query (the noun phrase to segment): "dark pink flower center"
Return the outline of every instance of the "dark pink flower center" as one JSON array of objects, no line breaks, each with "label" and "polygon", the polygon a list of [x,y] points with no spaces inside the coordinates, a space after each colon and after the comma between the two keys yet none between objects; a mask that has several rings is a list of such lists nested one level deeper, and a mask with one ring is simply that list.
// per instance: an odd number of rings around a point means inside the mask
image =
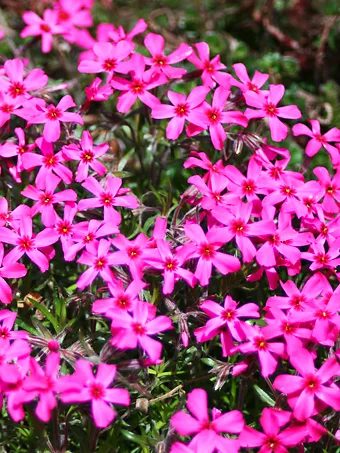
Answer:
[{"label": "dark pink flower center", "polygon": [[138,323],[133,323],[133,331],[138,335],[145,335],[146,331],[145,327],[142,324]]},{"label": "dark pink flower center", "polygon": [[157,66],[163,66],[167,64],[167,57],[162,55],[158,55],[153,58],[153,63]]},{"label": "dark pink flower center", "polygon": [[236,315],[236,311],[232,309],[227,309],[223,311],[221,316],[223,320],[230,321],[234,319],[235,319]]},{"label": "dark pink flower center", "polygon": [[316,263],[320,265],[327,265],[327,264],[329,261],[329,257],[327,253],[317,253],[314,258]]},{"label": "dark pink flower center", "polygon": [[270,436],[266,438],[265,445],[268,448],[274,451],[274,452],[277,451],[278,447],[282,446],[281,445],[280,442],[277,438],[273,436]]},{"label": "dark pink flower center", "polygon": [[107,261],[106,257],[98,257],[94,262],[94,266],[96,270],[102,270],[107,265]]},{"label": "dark pink flower center", "polygon": [[204,70],[211,74],[213,74],[215,72],[215,68],[214,67],[212,63],[211,65],[211,62],[207,60],[207,61],[204,62]]},{"label": "dark pink flower center", "polygon": [[279,180],[281,175],[283,174],[283,171],[281,167],[272,167],[271,169],[270,167],[269,173],[270,177],[274,179],[275,180]]},{"label": "dark pink flower center", "polygon": [[10,332],[8,328],[6,327],[1,326],[0,329],[0,337],[5,339],[8,338],[9,338]]},{"label": "dark pink flower center", "polygon": [[6,104],[3,104],[0,108],[1,111],[5,113],[12,113],[14,109],[13,105],[11,105],[4,103]]},{"label": "dark pink flower center", "polygon": [[63,236],[69,236],[71,233],[72,229],[72,225],[67,221],[62,221],[57,224],[57,233]]},{"label": "dark pink flower center", "polygon": [[58,163],[58,158],[53,154],[48,154],[50,155],[46,155],[43,160],[44,166],[48,167],[46,168],[51,168],[55,167]]},{"label": "dark pink flower center", "polygon": [[329,229],[328,228],[323,222],[320,226],[319,230],[323,237],[324,235],[324,237],[328,236]]},{"label": "dark pink flower center", "polygon": [[83,240],[84,243],[89,243],[95,239],[95,235],[92,233],[88,233]]},{"label": "dark pink flower center", "polygon": [[83,151],[83,152],[80,157],[83,162],[87,164],[88,163],[92,162],[94,157],[94,153],[92,151],[88,150],[87,151]]},{"label": "dark pink flower center", "polygon": [[285,322],[282,323],[282,330],[284,334],[293,334],[295,332],[296,328],[295,326],[285,321]]},{"label": "dark pink flower center", "polygon": [[321,134],[317,133],[315,134],[314,135],[314,139],[321,143],[322,144],[326,144],[327,142],[326,140]]},{"label": "dark pink flower center", "polygon": [[108,207],[112,206],[113,200],[114,198],[111,193],[109,193],[103,192],[100,197],[100,200],[103,205]]},{"label": "dark pink flower center", "polygon": [[22,251],[28,251],[32,250],[34,244],[32,239],[26,236],[25,236],[21,238],[20,238],[18,242],[19,247],[21,250]]},{"label": "dark pink flower center", "polygon": [[268,345],[266,341],[263,336],[259,336],[254,338],[254,343],[255,347],[259,350],[264,350],[268,349]]},{"label": "dark pink flower center", "polygon": [[292,197],[296,194],[296,190],[294,188],[284,185],[285,186],[281,186],[280,189],[281,193],[287,197],[288,198]]},{"label": "dark pink flower center", "polygon": [[53,204],[54,198],[53,194],[48,192],[42,195],[41,195],[40,199],[40,203],[43,205],[49,205]]},{"label": "dark pink flower center", "polygon": [[268,240],[270,244],[274,246],[278,246],[280,243],[280,236],[277,234],[270,236]]},{"label": "dark pink flower center", "polygon": [[70,19],[70,14],[67,12],[61,9],[58,14],[58,19],[61,21],[66,21]]},{"label": "dark pink flower center", "polygon": [[183,104],[178,104],[175,108],[175,115],[180,117],[184,117],[188,115],[189,109],[189,105],[186,103],[181,103]]},{"label": "dark pink flower center", "polygon": [[15,98],[17,97],[25,94],[25,87],[22,83],[18,82],[15,82],[11,84],[8,91],[11,97]]},{"label": "dark pink flower center", "polygon": [[271,117],[274,117],[278,115],[278,110],[274,104],[272,103],[268,103],[264,105],[264,109],[267,115]]},{"label": "dark pink flower center", "polygon": [[255,182],[252,180],[244,180],[242,184],[242,190],[245,195],[251,195],[255,193],[256,187]]},{"label": "dark pink flower center", "polygon": [[131,301],[129,296],[125,294],[121,294],[123,295],[118,296],[116,300],[116,305],[120,307],[122,309],[128,310],[131,306]]},{"label": "dark pink flower center", "polygon": [[145,84],[142,80],[138,79],[134,79],[131,84],[130,87],[131,91],[135,94],[138,95],[143,93],[145,89]]},{"label": "dark pink flower center", "polygon": [[335,190],[333,186],[331,185],[330,185],[326,187],[326,193],[330,195],[333,195]]},{"label": "dark pink flower center", "polygon": [[165,268],[167,271],[174,272],[176,269],[178,264],[176,259],[171,258],[167,258],[165,261]]},{"label": "dark pink flower center", "polygon": [[28,146],[26,145],[19,145],[17,149],[18,153],[19,154],[21,155],[28,151]]},{"label": "dark pink flower center", "polygon": [[136,259],[141,256],[141,252],[140,248],[136,247],[130,247],[127,249],[127,253],[130,259]]},{"label": "dark pink flower center", "polygon": [[230,227],[232,232],[237,235],[244,235],[247,229],[247,225],[246,224],[243,220],[239,219],[237,219],[232,221]]},{"label": "dark pink flower center", "polygon": [[290,302],[293,308],[294,308],[297,310],[302,310],[301,303],[305,302],[306,301],[304,296],[302,295],[293,295],[291,298]]},{"label": "dark pink flower center", "polygon": [[249,81],[247,84],[248,90],[252,91],[256,93],[259,93],[259,90],[257,86],[251,82]]},{"label": "dark pink flower center", "polygon": [[49,25],[45,23],[43,24],[41,24],[40,27],[41,31],[45,33],[50,33],[51,31],[51,29]]},{"label": "dark pink flower center", "polygon": [[94,399],[101,399],[104,397],[105,393],[105,389],[103,385],[99,382],[92,382],[89,386],[89,390],[91,395],[93,398]]},{"label": "dark pink flower center", "polygon": [[62,114],[61,110],[56,107],[52,106],[49,106],[46,113],[46,116],[48,120],[55,121],[59,120],[60,117],[61,119]]},{"label": "dark pink flower center", "polygon": [[320,387],[320,383],[319,379],[315,376],[309,376],[305,378],[305,380],[304,384],[306,389],[312,393],[316,392]]},{"label": "dark pink flower center", "polygon": [[316,314],[319,319],[324,320],[331,318],[331,314],[326,310],[319,310]]},{"label": "dark pink flower center", "polygon": [[108,72],[113,71],[117,64],[116,60],[114,59],[107,59],[103,62],[102,66],[104,70]]},{"label": "dark pink flower center", "polygon": [[210,260],[214,257],[215,253],[215,249],[214,245],[210,244],[201,244],[199,248],[199,253],[203,259]]},{"label": "dark pink flower center", "polygon": [[211,109],[209,109],[206,113],[210,123],[215,124],[215,123],[219,123],[221,119],[221,114],[219,110],[215,108]]}]

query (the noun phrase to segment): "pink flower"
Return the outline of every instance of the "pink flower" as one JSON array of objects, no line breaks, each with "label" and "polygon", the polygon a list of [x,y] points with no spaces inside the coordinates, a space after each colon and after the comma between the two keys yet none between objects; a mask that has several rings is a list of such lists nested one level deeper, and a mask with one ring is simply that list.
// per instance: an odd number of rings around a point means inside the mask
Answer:
[{"label": "pink flower", "polygon": [[129,241],[124,235],[120,234],[118,235],[111,241],[112,245],[118,249],[112,256],[112,265],[127,265],[133,278],[139,280],[142,278],[143,272],[145,266],[144,259],[145,253],[148,243],[148,239],[142,232],[133,240]]},{"label": "pink flower", "polygon": [[64,256],[69,250],[73,243],[72,237],[74,232],[74,226],[73,224],[74,218],[77,212],[77,205],[74,203],[66,203],[64,207],[64,215],[62,220],[57,214],[55,224],[55,230],[59,236],[62,245]]},{"label": "pink flower", "polygon": [[18,98],[25,99],[30,97],[28,92],[37,90],[45,86],[48,81],[48,77],[42,69],[35,68],[30,72],[24,80],[24,64],[20,59],[6,60],[4,64],[4,69],[6,77],[0,77],[0,89],[14,99]]},{"label": "pink flower", "polygon": [[31,211],[33,216],[40,211],[42,223],[47,227],[54,227],[57,219],[57,215],[53,205],[57,203],[66,202],[75,202],[77,199],[77,193],[71,189],[68,189],[55,193],[55,191],[61,180],[52,173],[47,180],[45,191],[40,190],[34,186],[30,185],[20,193],[26,197],[36,201],[36,203],[32,206]]},{"label": "pink flower", "polygon": [[[238,111],[224,111],[225,105],[230,93],[231,92],[223,87],[218,87],[214,93],[212,104],[212,107],[206,102],[204,102],[200,111],[192,113],[192,122],[194,115],[198,119],[200,124],[205,123],[204,129],[209,129],[211,140],[215,149],[222,150],[226,139],[226,133],[222,125],[223,124],[237,124],[246,127],[249,122],[242,112]],[[187,129],[187,134],[190,136],[200,132],[204,128],[193,125],[189,125]]]},{"label": "pink flower", "polygon": [[[6,122],[10,120],[12,114],[19,116],[21,111],[20,106],[21,106],[23,101],[21,97],[14,98],[5,93],[1,91],[0,92],[0,127],[2,127]],[[19,115],[16,114],[19,113]]]},{"label": "pink flower", "polygon": [[123,62],[133,51],[134,45],[126,41],[121,41],[116,44],[107,42],[98,42],[93,46],[94,60],[82,60],[78,67],[78,71],[82,73],[96,73],[107,72],[110,76],[109,81],[114,72],[122,73],[126,73],[126,66]]},{"label": "pink flower", "polygon": [[52,48],[53,38],[53,34],[60,34],[64,32],[64,27],[58,24],[59,19],[58,16],[58,12],[50,9],[46,9],[43,14],[43,19],[38,16],[37,14],[32,11],[28,11],[24,13],[22,17],[24,22],[28,25],[21,31],[20,38],[25,38],[31,36],[37,36],[41,35],[42,39],[42,52],[46,53],[50,52]]},{"label": "pink flower", "polygon": [[202,80],[204,85],[210,88],[214,87],[217,81],[218,84],[228,88],[230,85],[230,74],[221,72],[222,69],[226,69],[226,66],[220,62],[220,55],[215,56],[211,61],[210,58],[210,50],[209,45],[205,42],[201,42],[195,44],[199,57],[193,52],[188,58],[189,61],[202,71]]},{"label": "pink flower", "polygon": [[185,436],[196,434],[190,444],[190,448],[199,453],[213,453],[216,449],[222,452],[237,453],[239,450],[239,440],[227,438],[220,435],[222,433],[236,434],[241,432],[244,426],[244,420],[241,412],[236,410],[224,414],[216,409],[212,409],[212,420],[210,420],[208,413],[208,404],[206,391],[198,388],[190,392],[187,397],[187,407],[192,415],[182,411],[175,413],[171,419],[171,424],[180,435]]},{"label": "pink flower", "polygon": [[337,148],[329,144],[329,142],[340,142],[340,130],[334,127],[327,132],[323,135],[321,134],[319,121],[315,120],[309,120],[312,127],[312,131],[305,125],[300,123],[293,126],[292,131],[294,136],[306,135],[312,138],[308,143],[305,150],[307,156],[312,157],[323,147],[327,150],[330,155],[332,159],[332,163],[335,164],[339,163],[340,159],[340,155]]},{"label": "pink flower", "polygon": [[237,81],[235,78],[231,77],[229,78],[230,85],[238,87],[243,93],[250,91],[257,93],[260,93],[260,88],[265,84],[268,79],[269,75],[261,73],[256,70],[252,79],[250,79],[246,68],[244,64],[240,63],[233,64],[233,68],[237,76],[242,82]]},{"label": "pink flower", "polygon": [[288,133],[288,127],[277,118],[293,119],[297,119],[301,117],[301,113],[297,106],[293,105],[278,107],[277,106],[283,96],[285,89],[283,85],[269,85],[269,93],[267,97],[250,91],[244,93],[247,105],[257,108],[260,110],[255,110],[247,108],[244,115],[249,119],[258,118],[268,118],[269,125],[272,139],[279,142],[285,139]]},{"label": "pink flower", "polygon": [[302,427],[290,427],[280,432],[280,425],[276,410],[265,408],[262,412],[260,423],[263,429],[264,433],[262,433],[248,426],[245,426],[239,437],[240,445],[247,448],[262,447],[261,449],[263,453],[288,453],[287,447],[294,447],[304,439],[306,435],[306,430]]},{"label": "pink flower", "polygon": [[69,31],[63,34],[67,39],[70,28],[72,33],[72,27],[91,27],[93,24],[92,16],[89,10],[85,8],[83,0],[58,0],[58,3],[54,4],[55,9],[58,13],[58,23],[62,25],[62,26]]},{"label": "pink flower", "polygon": [[83,124],[83,120],[79,114],[70,112],[66,112],[69,108],[76,107],[76,105],[70,95],[65,95],[56,106],[52,105],[45,105],[36,103],[33,112],[31,109],[23,108],[19,111],[19,116],[20,116],[28,121],[28,125],[35,124],[45,124],[43,131],[43,136],[47,142],[55,142],[59,139],[61,131],[61,122]]},{"label": "pink flower", "polygon": [[306,349],[295,350],[290,357],[291,363],[301,376],[283,374],[278,376],[273,383],[273,387],[288,395],[288,401],[294,410],[294,415],[297,419],[302,421],[311,416],[315,407],[315,398],[319,399],[331,407],[336,411],[340,411],[340,393],[338,387],[326,386],[333,376],[340,376],[340,367],[337,361],[334,357],[327,359],[323,364],[319,370],[315,369],[312,356]]},{"label": "pink flower", "polygon": [[58,236],[53,230],[48,228],[33,236],[32,217],[23,214],[20,219],[20,226],[19,231],[13,231],[4,227],[0,227],[0,241],[16,246],[5,256],[3,263],[6,267],[9,264],[15,263],[25,254],[40,268],[41,272],[45,272],[49,267],[49,261],[45,255],[37,249],[43,248],[57,242]]},{"label": "pink flower", "polygon": [[180,135],[183,130],[184,126],[186,120],[198,126],[205,127],[205,121],[202,121],[201,117],[197,118],[195,114],[205,99],[206,96],[209,91],[209,88],[200,86],[201,87],[195,87],[190,93],[188,97],[184,95],[172,91],[168,91],[168,98],[173,105],[160,104],[152,107],[152,118],[159,119],[168,118],[172,118],[167,126],[166,135],[168,139],[176,140]]},{"label": "pink flower", "polygon": [[114,206],[121,206],[133,209],[137,208],[138,202],[136,198],[132,195],[126,195],[126,193],[129,189],[121,189],[122,181],[120,178],[108,176],[106,179],[106,189],[93,177],[91,176],[86,178],[85,182],[81,185],[96,196],[93,198],[80,200],[78,207],[79,211],[100,207],[104,207],[104,219],[107,223],[109,221],[117,225],[121,222],[121,216],[114,208]]},{"label": "pink flower", "polygon": [[212,227],[205,236],[202,228],[196,224],[186,224],[184,228],[186,236],[196,245],[190,244],[183,246],[188,249],[187,258],[199,258],[195,272],[195,276],[199,281],[202,286],[208,286],[212,271],[213,264],[221,274],[225,275],[229,273],[236,272],[240,269],[240,261],[235,257],[218,251],[226,242],[224,238],[225,236],[225,232],[223,228]]},{"label": "pink flower", "polygon": [[144,44],[152,56],[152,58],[144,57],[146,64],[152,67],[146,72],[151,75],[162,72],[170,79],[181,78],[186,72],[186,70],[181,68],[175,68],[169,65],[177,63],[186,59],[192,52],[192,48],[188,45],[182,42],[177,49],[167,56],[164,53],[164,39],[161,35],[150,33],[144,38]]},{"label": "pink flower", "polygon": [[[39,401],[34,412],[40,420],[46,423],[50,420],[51,414],[57,404],[56,395],[56,381],[59,374],[60,357],[57,352],[50,353],[46,359],[44,371],[34,358],[30,357],[30,369],[29,367],[30,374],[25,379],[22,388],[27,395],[30,401],[38,397]],[[25,396],[23,402],[27,401]]]},{"label": "pink flower", "polygon": [[92,82],[88,88],[87,86],[84,90],[88,101],[105,101],[111,96],[113,92],[112,88],[108,85],[106,85],[100,86],[102,82],[101,78],[96,77]]},{"label": "pink flower", "polygon": [[[12,300],[12,289],[4,279],[5,278],[19,278],[23,277],[28,273],[26,268],[23,264],[15,263],[11,263],[3,266],[4,251],[4,247],[2,243],[0,243],[0,301],[5,304],[9,304]],[[4,336],[2,333],[2,339]]]},{"label": "pink flower", "polygon": [[62,151],[55,154],[54,155],[53,144],[47,141],[41,136],[35,143],[41,151],[43,155],[33,153],[28,148],[21,156],[23,166],[26,170],[30,171],[34,168],[39,166],[40,168],[36,176],[35,181],[36,187],[39,189],[45,189],[49,178],[54,174],[61,178],[65,184],[71,184],[72,180],[72,171],[63,164],[64,159]]},{"label": "pink flower", "polygon": [[167,77],[162,74],[155,74],[151,76],[145,72],[145,64],[143,56],[139,54],[134,54],[126,65],[126,71],[130,73],[131,80],[124,79],[119,77],[113,76],[110,82],[114,89],[124,92],[118,97],[117,110],[122,113],[126,113],[133,106],[137,99],[151,108],[160,103],[159,99],[148,91],[167,82]]},{"label": "pink flower", "polygon": [[154,317],[150,319],[148,305],[143,302],[137,302],[131,316],[127,311],[117,310],[115,314],[112,318],[111,328],[112,338],[110,341],[114,346],[120,349],[135,349],[139,345],[147,354],[152,361],[155,362],[160,359],[162,350],[162,344],[149,336],[151,336],[172,328],[172,323],[170,318],[163,316]]},{"label": "pink flower", "polygon": [[339,206],[340,198],[340,171],[338,170],[332,179],[327,169],[323,167],[316,167],[313,171],[319,180],[324,198],[321,205],[326,213],[338,213],[340,210]]},{"label": "pink flower", "polygon": [[93,375],[93,364],[84,360],[78,360],[76,363],[76,372],[71,376],[66,376],[59,379],[58,384],[58,388],[61,393],[60,400],[65,403],[75,403],[90,402],[93,420],[98,428],[104,428],[110,425],[117,415],[111,404],[116,404],[126,406],[130,405],[130,398],[127,390],[120,388],[109,388],[116,377],[116,366],[103,363],[98,365],[96,376]]},{"label": "pink flower", "polygon": [[88,246],[88,250],[83,251],[80,257],[76,262],[82,264],[89,266],[89,268],[77,279],[77,288],[82,289],[91,284],[99,273],[103,280],[114,285],[116,280],[110,266],[113,264],[112,261],[113,254],[109,252],[111,244],[109,240],[102,239],[93,243]]},{"label": "pink flower", "polygon": [[83,182],[88,176],[89,166],[97,173],[102,176],[106,173],[106,167],[95,159],[105,154],[110,146],[106,143],[96,146],[93,145],[93,139],[88,131],[84,131],[81,138],[80,146],[74,144],[62,146],[62,154],[65,160],[79,160],[80,162],[77,171],[76,182]]}]

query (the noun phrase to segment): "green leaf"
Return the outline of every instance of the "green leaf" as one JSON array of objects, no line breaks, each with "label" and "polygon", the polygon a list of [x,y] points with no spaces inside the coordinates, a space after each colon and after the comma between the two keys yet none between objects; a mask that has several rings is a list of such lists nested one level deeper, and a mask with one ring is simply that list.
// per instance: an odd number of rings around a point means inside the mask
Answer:
[{"label": "green leaf", "polygon": [[28,298],[31,303],[46,317],[53,326],[56,332],[59,332],[59,327],[57,319],[53,316],[49,310],[41,304],[35,300],[31,298]]},{"label": "green leaf", "polygon": [[270,406],[273,407],[275,406],[275,402],[266,392],[256,385],[254,385],[254,388],[255,390],[258,394],[261,400],[263,401]]}]

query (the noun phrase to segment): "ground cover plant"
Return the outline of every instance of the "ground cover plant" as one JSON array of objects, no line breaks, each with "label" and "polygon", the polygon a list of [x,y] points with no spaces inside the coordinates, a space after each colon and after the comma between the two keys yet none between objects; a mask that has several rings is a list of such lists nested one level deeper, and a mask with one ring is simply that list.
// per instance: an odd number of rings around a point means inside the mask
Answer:
[{"label": "ground cover plant", "polygon": [[0,80],[1,187],[0,210],[0,334],[1,449],[5,452],[153,452],[161,453],[312,452],[340,452],[339,319],[340,213],[340,130],[333,123],[326,128],[322,117],[310,116],[270,71],[248,68],[241,59],[228,65],[206,40],[173,44],[141,18],[126,27],[99,19],[111,2],[97,3],[87,0],[62,0],[29,5],[10,14],[2,32]]}]

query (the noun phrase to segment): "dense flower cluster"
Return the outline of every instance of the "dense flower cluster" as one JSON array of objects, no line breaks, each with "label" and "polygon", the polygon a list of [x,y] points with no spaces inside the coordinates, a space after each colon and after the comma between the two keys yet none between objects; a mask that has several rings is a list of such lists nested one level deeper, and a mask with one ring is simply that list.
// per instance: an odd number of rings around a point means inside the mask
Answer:
[{"label": "dense flower cluster", "polygon": [[[12,288],[5,280],[25,277],[28,268],[21,262],[24,255],[43,272],[48,272],[58,249],[66,262],[75,261],[80,265],[76,285],[80,291],[99,281],[107,297],[101,298],[99,291],[92,306],[92,314],[110,322],[111,337],[108,344],[118,351],[139,350],[146,366],[162,363],[161,333],[179,326],[182,344],[205,343],[218,336],[222,356],[230,359],[231,375],[244,377],[257,370],[276,392],[287,396],[287,405],[264,408],[260,420],[261,432],[247,425],[241,412],[235,409],[224,413],[215,408],[209,416],[206,390],[195,388],[187,396],[188,413],[182,410],[172,415],[171,426],[182,436],[193,436],[188,443],[174,442],[171,453],[236,452],[243,448],[261,448],[261,452],[284,452],[291,447],[316,442],[327,433],[322,417],[331,410],[340,411],[340,391],[337,379],[340,375],[338,341],[340,325],[339,267],[340,263],[340,129],[334,128],[322,134],[318,121],[310,120],[311,129],[303,123],[293,125],[292,134],[311,137],[306,146],[306,156],[313,156],[323,147],[330,155],[335,174],[320,166],[315,169],[312,181],[290,168],[290,150],[276,147],[254,133],[253,124],[267,123],[272,142],[281,142],[288,136],[290,120],[302,119],[298,106],[281,104],[285,89],[283,85],[267,84],[268,75],[257,71],[251,80],[243,63],[235,64],[229,73],[218,55],[211,59],[209,46],[203,42],[191,47],[184,43],[167,55],[163,36],[152,33],[145,34],[144,45],[149,57],[137,52],[133,39],[148,27],[142,19],[130,33],[109,24],[99,24],[95,40],[86,29],[92,25],[91,2],[60,0],[40,18],[34,11],[24,12],[22,37],[41,36],[43,52],[51,52],[54,35],[60,35],[69,43],[87,48],[79,57],[78,72],[99,75],[85,90],[83,105],[78,105],[68,93],[57,102],[47,101],[43,94],[49,78],[42,69],[27,70],[23,61],[17,58],[6,61],[0,75],[0,127],[10,124],[19,117],[25,126],[15,128],[15,137],[2,141],[0,148],[3,170],[9,172],[15,183],[29,182],[21,193],[22,203],[13,207],[4,196],[0,201],[0,302],[11,304]],[[93,102],[102,102],[117,96],[116,109],[122,114],[129,112],[138,101],[156,128],[165,128],[165,138],[171,141],[184,136],[193,142],[192,150],[183,167],[193,172],[189,179],[190,190],[182,196],[181,206],[187,205],[187,213],[171,227],[161,215],[155,221],[152,236],[141,232],[132,237],[124,235],[121,228],[125,215],[142,208],[141,203],[120,178],[110,173],[103,159],[109,150],[109,143],[95,143],[90,131],[85,129],[83,117]],[[59,401],[65,404],[91,402],[93,420],[99,429],[108,426],[117,416],[111,404],[129,406],[130,398],[127,389],[111,387],[116,375],[116,366],[101,361],[93,375],[93,364],[84,359],[73,360],[74,372],[67,375],[60,362],[65,359],[57,341],[49,341],[44,361],[37,359],[37,340],[24,331],[13,330],[16,313],[7,309],[0,312],[1,349],[0,386],[10,415],[15,422],[24,419],[24,404],[37,400],[35,412],[40,421],[48,422]],[[156,306],[143,296],[149,276],[160,275],[163,296],[173,296],[180,285],[204,287],[204,297],[197,304],[197,326],[191,333],[183,317],[158,314]],[[236,275],[250,283],[259,281],[276,293],[265,301],[235,301],[228,293],[219,301],[210,292],[210,282],[228,275]],[[222,151],[228,139],[240,140],[251,152],[244,172],[222,159],[213,162],[205,152],[195,149],[197,136],[210,137],[212,149]],[[190,64],[199,74],[198,85],[185,95],[177,81],[184,81]],[[33,128],[40,136],[31,140]],[[249,424],[256,421],[248,413]],[[304,268],[304,281],[298,278]]]}]

